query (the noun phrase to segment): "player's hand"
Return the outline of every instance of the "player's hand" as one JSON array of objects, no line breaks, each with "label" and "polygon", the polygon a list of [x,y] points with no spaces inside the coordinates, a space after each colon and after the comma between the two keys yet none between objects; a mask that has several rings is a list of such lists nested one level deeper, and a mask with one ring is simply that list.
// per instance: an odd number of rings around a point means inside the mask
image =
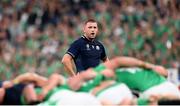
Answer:
[{"label": "player's hand", "polygon": [[101,72],[105,77],[110,78],[115,77],[115,73],[112,71],[114,70],[106,69]]},{"label": "player's hand", "polygon": [[4,81],[3,84],[3,88],[6,88],[4,89],[12,87],[14,85],[13,82],[9,81]]},{"label": "player's hand", "polygon": [[150,105],[157,105],[159,98],[159,96],[157,95],[150,95],[149,98],[149,102],[148,100],[149,104]]},{"label": "player's hand", "polygon": [[92,69],[94,68],[90,68],[85,71],[81,73],[81,77],[86,80],[93,79],[95,76],[96,78],[97,73]]},{"label": "player's hand", "polygon": [[70,77],[67,81],[67,82],[69,86],[72,90],[77,90],[81,87],[82,83],[81,78],[80,80],[79,75],[75,75],[77,76]]},{"label": "player's hand", "polygon": [[162,66],[157,65],[155,66],[154,66],[153,70],[154,70],[160,74],[161,75],[162,75],[166,77],[168,76],[168,71]]},{"label": "player's hand", "polygon": [[89,69],[85,71],[80,73],[75,76],[69,78],[68,81],[68,85],[69,85],[71,89],[76,90],[78,90],[84,82],[84,81],[94,78],[96,76],[96,72],[95,72],[91,69]]},{"label": "player's hand", "polygon": [[43,89],[41,93],[38,95],[38,99],[39,101],[43,101],[46,96],[48,93],[48,91],[47,90]]}]

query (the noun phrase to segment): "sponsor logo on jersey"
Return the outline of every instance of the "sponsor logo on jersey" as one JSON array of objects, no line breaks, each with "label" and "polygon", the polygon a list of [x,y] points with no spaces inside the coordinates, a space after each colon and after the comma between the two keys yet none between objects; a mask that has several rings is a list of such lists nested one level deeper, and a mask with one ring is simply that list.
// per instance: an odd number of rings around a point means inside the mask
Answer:
[{"label": "sponsor logo on jersey", "polygon": [[98,46],[96,46],[96,50],[100,50],[100,47]]},{"label": "sponsor logo on jersey", "polygon": [[93,50],[94,49],[94,45],[92,45]]},{"label": "sponsor logo on jersey", "polygon": [[89,50],[90,50],[90,45],[88,44],[86,44],[86,49]]}]

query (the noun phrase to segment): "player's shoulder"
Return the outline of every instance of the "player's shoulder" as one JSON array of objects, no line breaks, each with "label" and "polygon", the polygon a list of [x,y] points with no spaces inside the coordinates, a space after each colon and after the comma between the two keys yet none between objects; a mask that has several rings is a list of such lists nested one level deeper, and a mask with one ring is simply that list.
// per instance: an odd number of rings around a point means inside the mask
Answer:
[{"label": "player's shoulder", "polygon": [[75,40],[72,44],[82,44],[84,41],[82,37],[79,37],[79,38]]},{"label": "player's shoulder", "polygon": [[93,41],[98,45],[101,46],[103,46],[103,42],[102,42],[98,40]]}]

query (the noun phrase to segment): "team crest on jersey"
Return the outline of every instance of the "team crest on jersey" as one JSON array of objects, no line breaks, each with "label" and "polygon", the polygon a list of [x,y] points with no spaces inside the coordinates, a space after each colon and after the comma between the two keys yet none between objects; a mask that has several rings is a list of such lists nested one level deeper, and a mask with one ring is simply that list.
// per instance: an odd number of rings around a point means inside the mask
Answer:
[{"label": "team crest on jersey", "polygon": [[87,44],[86,45],[87,50],[90,50],[90,46],[91,45]]},{"label": "team crest on jersey", "polygon": [[98,46],[96,46],[96,50],[100,50],[100,47]]},{"label": "team crest on jersey", "polygon": [[94,49],[94,45],[92,45],[93,50]]}]

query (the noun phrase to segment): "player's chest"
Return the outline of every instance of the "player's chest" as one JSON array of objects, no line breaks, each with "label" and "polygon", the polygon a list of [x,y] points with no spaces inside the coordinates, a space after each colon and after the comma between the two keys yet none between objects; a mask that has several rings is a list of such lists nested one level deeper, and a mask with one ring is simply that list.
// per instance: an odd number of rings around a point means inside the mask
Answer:
[{"label": "player's chest", "polygon": [[102,52],[102,48],[98,45],[92,44],[88,44],[88,43],[84,45],[83,45],[81,49],[81,53],[84,55],[91,56],[99,56]]}]

